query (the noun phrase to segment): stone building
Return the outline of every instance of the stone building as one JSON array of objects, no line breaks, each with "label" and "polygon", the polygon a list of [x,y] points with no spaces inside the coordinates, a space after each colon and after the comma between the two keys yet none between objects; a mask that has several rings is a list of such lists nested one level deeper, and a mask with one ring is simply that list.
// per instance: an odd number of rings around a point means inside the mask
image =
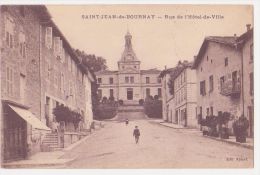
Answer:
[{"label": "stone building", "polygon": [[[250,52],[252,56],[253,43],[252,42],[252,29],[248,29],[246,33],[238,37],[236,35],[227,37],[214,36],[205,38],[194,63],[194,68],[196,68],[197,80],[197,112],[198,118],[203,118],[214,115],[217,116],[224,112],[230,113],[231,120],[229,123],[229,128],[232,128],[232,121],[242,115],[244,115],[250,120],[249,115],[245,111],[245,102],[249,108],[248,113],[250,113],[250,109],[253,105],[253,96],[250,95],[250,83],[245,81],[251,79],[253,84],[252,71],[253,73],[253,61],[250,61]],[[250,122],[250,128],[253,128],[252,121]]]},{"label": "stone building", "polygon": [[[196,108],[197,104],[196,103],[196,94],[193,92],[196,92],[196,77],[195,70],[191,68],[193,63],[186,62],[188,61],[182,61],[184,62],[179,62],[177,66],[173,68],[164,70],[160,75],[162,79],[163,85],[163,93],[162,97],[163,101],[163,109],[164,119],[169,122],[186,127],[197,127]],[[173,82],[169,85],[170,80]],[[171,94],[170,91],[170,87],[171,85]]]},{"label": "stone building", "polygon": [[174,117],[173,122],[179,125],[181,125],[185,127],[197,127],[196,109],[197,103],[196,93],[195,93],[197,88],[196,85],[196,72],[192,67],[193,62],[187,63],[189,62],[184,62],[180,65],[178,65],[179,69],[176,70],[176,71],[172,77],[174,81],[174,85],[175,107],[175,113]]},{"label": "stone building", "polygon": [[163,109],[162,110],[163,116],[163,120],[168,122],[172,122],[172,121],[174,114],[175,110],[174,97],[170,92],[169,83],[171,77],[171,73],[176,69],[174,68],[170,68],[166,69],[166,68],[160,73],[159,78],[161,78],[162,86],[162,105]]},{"label": "stone building", "polygon": [[25,158],[28,154],[32,154],[39,151],[45,134],[50,132],[52,128],[52,108],[58,104],[63,104],[75,109],[79,110],[87,116],[87,120],[92,120],[91,102],[90,93],[90,82],[93,78],[86,68],[80,64],[80,59],[75,56],[70,45],[54,23],[52,22],[50,14],[45,6],[24,6],[1,6],[0,9],[0,36],[1,40],[0,44],[1,54],[1,127],[2,130],[1,135],[2,160],[6,161]]},{"label": "stone building", "polygon": [[125,48],[122,54],[121,58],[118,62],[118,71],[103,70],[95,73],[96,75],[99,86],[98,92],[100,97],[108,97],[106,98],[112,97],[116,100],[122,100],[128,103],[138,103],[138,100],[144,99],[148,96],[153,95],[151,96],[157,95],[161,96],[161,82],[158,76],[160,71],[156,69],[142,70],[140,68],[141,61],[137,57],[132,47],[132,36],[128,31],[125,37]]}]

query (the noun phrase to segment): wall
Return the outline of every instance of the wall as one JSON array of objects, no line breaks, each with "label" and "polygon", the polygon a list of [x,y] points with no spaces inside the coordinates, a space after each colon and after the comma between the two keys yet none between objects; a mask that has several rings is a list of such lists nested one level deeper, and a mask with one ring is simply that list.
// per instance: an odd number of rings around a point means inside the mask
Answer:
[{"label": "wall", "polygon": [[[249,108],[251,107],[253,111],[254,109],[254,93],[252,94],[250,94],[250,73],[253,73],[254,71],[254,61],[250,59],[250,45],[253,44],[253,38],[251,37],[248,39],[247,39],[242,49],[243,57],[243,83],[244,101],[244,112],[245,116],[249,119],[249,121],[252,120],[251,127],[253,131],[254,126],[253,128],[254,118],[253,120],[254,114],[250,120],[249,114]],[[252,132],[251,135],[249,131],[250,136],[254,136]],[[250,128],[249,129],[250,131]]]},{"label": "wall", "polygon": [[[197,110],[199,114],[199,107],[202,106],[202,117],[205,118],[206,114],[206,109],[213,105],[213,115],[217,115],[219,111],[227,111],[231,113],[235,117],[239,116],[241,112],[241,97],[234,98],[229,96],[225,96],[220,94],[220,77],[229,74],[233,71],[237,71],[241,70],[241,54],[234,48],[216,43],[209,42],[208,46],[202,59],[196,70],[197,78]],[[206,95],[204,96],[200,95],[200,81],[206,80]],[[214,88],[212,92],[209,92],[209,78],[210,74],[214,76]],[[227,67],[225,67],[225,60],[224,62],[225,57],[229,57],[228,62],[229,62]],[[208,55],[208,60],[207,58]]]},{"label": "wall", "polygon": [[[40,95],[41,95],[40,91],[39,72],[40,74],[39,51],[39,23],[40,19],[34,10],[30,7],[24,7],[24,16],[21,15],[20,11],[18,6],[1,6],[1,31],[1,89],[1,98],[3,99],[10,100],[17,103],[28,106],[30,111],[38,118],[41,120]],[[6,45],[5,37],[6,18],[7,17],[11,17],[13,21],[13,42],[14,47],[12,48]],[[39,150],[39,140],[32,142],[32,135],[37,133],[33,132],[32,131],[31,125],[28,124],[27,139],[28,144],[30,145],[31,153],[33,153]],[[13,95],[7,92],[7,66],[13,70],[13,83],[12,87],[13,91]],[[26,51],[25,57],[20,54],[21,33],[24,35],[24,39]],[[23,76],[24,82],[23,89],[20,91],[21,86],[20,81],[20,76]]]}]

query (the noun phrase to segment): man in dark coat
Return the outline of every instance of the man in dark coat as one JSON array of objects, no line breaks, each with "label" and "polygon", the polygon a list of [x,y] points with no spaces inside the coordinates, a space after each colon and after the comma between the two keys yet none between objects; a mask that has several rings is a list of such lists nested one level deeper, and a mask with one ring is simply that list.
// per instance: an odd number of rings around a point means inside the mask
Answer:
[{"label": "man in dark coat", "polygon": [[138,126],[135,126],[135,128],[133,132],[133,137],[134,135],[136,144],[138,143],[140,135],[140,130],[139,132]]}]

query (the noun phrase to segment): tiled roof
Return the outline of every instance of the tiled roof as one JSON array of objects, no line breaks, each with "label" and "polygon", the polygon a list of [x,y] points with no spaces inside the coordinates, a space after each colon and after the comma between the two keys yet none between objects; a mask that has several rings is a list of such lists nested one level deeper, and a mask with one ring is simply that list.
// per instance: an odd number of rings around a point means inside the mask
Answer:
[{"label": "tiled roof", "polygon": [[216,42],[218,43],[230,45],[234,45],[236,42],[237,37],[233,36],[209,36],[205,38],[205,40],[210,41]]},{"label": "tiled roof", "polygon": [[210,36],[205,38],[200,49],[196,58],[195,58],[193,67],[196,68],[200,62],[205,51],[207,47],[207,45],[209,41],[214,42],[221,44],[229,45],[230,46],[235,48],[239,48],[239,47],[243,46],[244,43],[246,39],[247,39],[253,35],[253,28],[244,33],[238,37],[234,36]]}]

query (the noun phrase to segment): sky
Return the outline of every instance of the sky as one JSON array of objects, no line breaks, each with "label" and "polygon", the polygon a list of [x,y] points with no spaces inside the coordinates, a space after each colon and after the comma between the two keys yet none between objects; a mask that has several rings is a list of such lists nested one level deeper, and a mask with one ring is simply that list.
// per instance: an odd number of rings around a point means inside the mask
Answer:
[{"label": "sky", "polygon": [[[253,10],[252,6],[244,5],[48,5],[47,7],[51,14],[54,21],[70,43],[72,47],[84,51],[89,54],[93,54],[101,56],[107,60],[107,65],[109,70],[117,70],[117,64],[124,49],[124,37],[127,31],[131,32],[133,48],[138,58],[141,62],[141,69],[148,69],[153,68],[164,69],[165,66],[172,67],[176,65],[179,60],[184,60],[193,61],[194,56],[197,55],[203,41],[206,36],[232,36],[235,34],[240,35],[246,32],[246,24],[251,24],[253,27]],[[100,19],[106,15],[116,15],[116,19],[106,18]],[[119,15],[126,17],[131,17],[127,19],[119,19]],[[219,19],[213,18],[213,15],[219,15]],[[211,18],[202,18],[206,15]],[[96,18],[89,18],[93,16],[94,14]],[[171,15],[171,19],[167,18]],[[183,18],[176,18],[178,16]]]}]

